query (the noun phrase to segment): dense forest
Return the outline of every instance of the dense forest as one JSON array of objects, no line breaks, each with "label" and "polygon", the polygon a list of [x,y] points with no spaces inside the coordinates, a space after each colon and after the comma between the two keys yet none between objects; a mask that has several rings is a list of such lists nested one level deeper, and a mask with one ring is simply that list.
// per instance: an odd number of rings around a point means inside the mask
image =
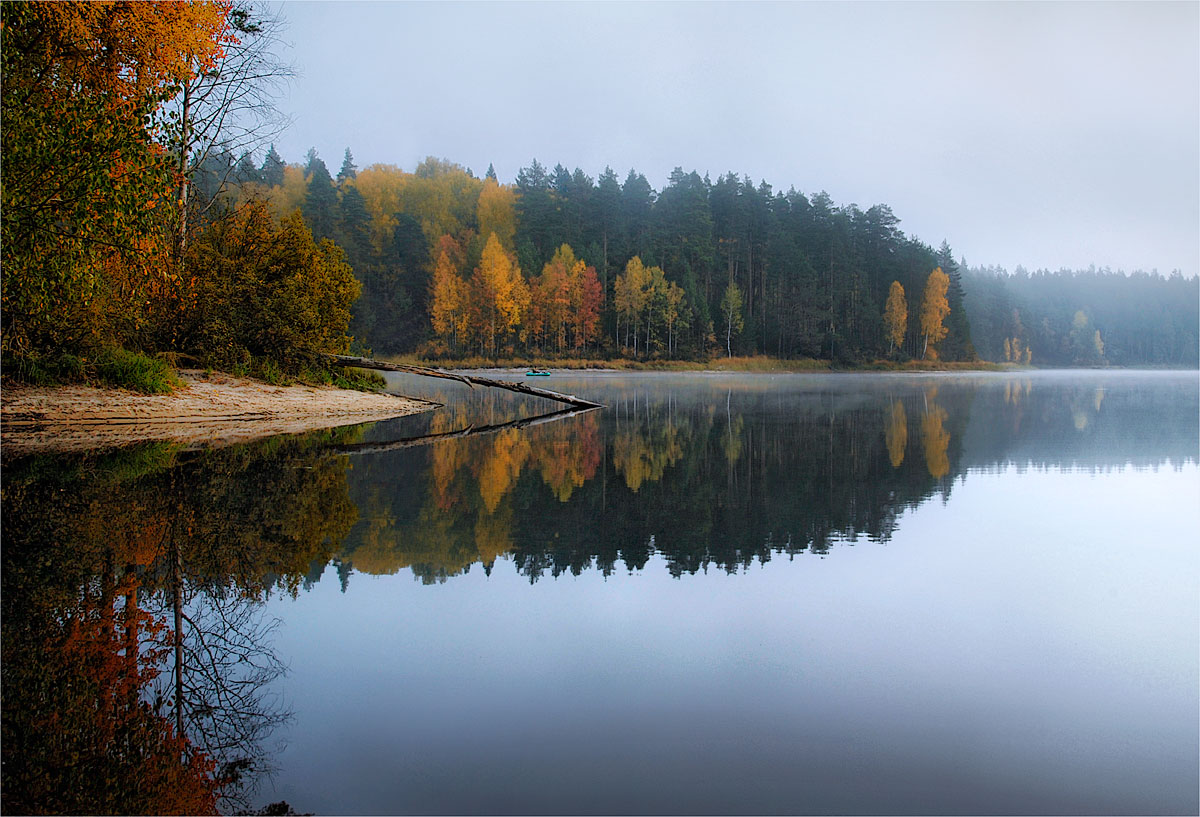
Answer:
[{"label": "dense forest", "polygon": [[[335,176],[313,150],[302,164],[288,164],[271,148],[261,166],[227,155],[200,169],[212,184],[225,179],[230,203],[267,199],[278,216],[299,210],[317,238],[329,238],[339,245],[364,286],[350,328],[361,345],[379,354],[582,355],[681,358],[753,354],[855,361],[898,355],[974,360],[958,265],[947,243],[936,250],[903,234],[890,207],[837,206],[826,193],[773,192],[771,185],[729,172],[715,181],[677,168],[661,193],[633,169],[622,182],[610,167],[595,180],[581,170],[547,169],[535,159],[511,185],[501,185],[490,167],[483,178],[450,161],[428,158],[410,173],[388,164],[358,169],[348,148]],[[898,331],[890,331],[884,310],[894,281],[901,286]],[[922,322],[925,301],[942,305],[930,313],[931,335]],[[946,281],[926,293],[935,268],[945,271]]]},{"label": "dense forest", "polygon": [[[230,203],[265,198],[279,217],[298,209],[315,235],[341,245],[364,290],[354,307],[351,330],[361,349],[387,354],[510,356],[514,355],[679,358],[761,354],[851,363],[884,358],[934,358],[1050,365],[1197,365],[1200,316],[1197,279],[1143,273],[1004,270],[967,267],[944,240],[936,250],[899,230],[899,220],[888,206],[836,205],[824,191],[810,197],[791,189],[784,193],[731,172],[715,180],[676,168],[660,193],[634,169],[623,180],[609,167],[595,180],[582,170],[531,162],[511,185],[500,184],[491,167],[482,179],[451,161],[429,157],[410,173],[388,164],[359,170],[348,147],[335,177],[314,150],[299,164],[286,164],[272,148],[258,168],[247,157],[217,156],[201,177],[225,182]],[[929,290],[934,268],[947,273],[942,292]],[[941,315],[925,313],[940,301]]]},{"label": "dense forest", "polygon": [[236,4],[195,2],[168,5],[4,3],[2,134],[4,148],[2,346],[6,374],[75,376],[95,365],[127,365],[114,349],[266,376],[330,379],[321,354],[348,351],[432,358],[613,358],[706,360],[719,355],[822,359],[842,366],[889,360],[995,361],[1039,365],[1198,365],[1198,279],[1104,272],[1015,273],[967,268],[945,240],[936,248],[904,233],[889,205],[836,204],[826,192],[804,194],[730,171],[713,179],[677,167],[660,190],[633,168],[622,178],[608,166],[597,176],[532,160],[509,184],[443,159],[427,158],[411,172],[389,164],[358,168],[348,147],[335,175],[314,149],[299,164],[285,161],[269,141],[285,125],[272,100],[291,69],[274,58],[280,21]]}]

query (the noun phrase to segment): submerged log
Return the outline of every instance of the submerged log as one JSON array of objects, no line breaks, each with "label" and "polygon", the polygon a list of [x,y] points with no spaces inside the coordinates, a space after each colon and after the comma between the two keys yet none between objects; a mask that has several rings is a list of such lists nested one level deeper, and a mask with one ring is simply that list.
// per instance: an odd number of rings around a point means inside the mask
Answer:
[{"label": "submerged log", "polygon": [[431,377],[455,380],[471,386],[479,385],[504,389],[515,392],[552,400],[581,408],[604,408],[601,404],[579,398],[573,395],[567,395],[514,382],[497,380],[470,375],[456,374],[442,370],[410,365],[390,363],[366,358],[342,355],[327,355],[334,365],[399,372]]},{"label": "submerged log", "polygon": [[509,429],[522,429],[579,415],[596,409],[590,408],[564,409],[544,415],[497,424],[482,426],[468,426],[462,429],[379,443],[358,443],[328,446],[328,452],[335,454],[374,454],[427,445],[447,440],[495,433]]}]

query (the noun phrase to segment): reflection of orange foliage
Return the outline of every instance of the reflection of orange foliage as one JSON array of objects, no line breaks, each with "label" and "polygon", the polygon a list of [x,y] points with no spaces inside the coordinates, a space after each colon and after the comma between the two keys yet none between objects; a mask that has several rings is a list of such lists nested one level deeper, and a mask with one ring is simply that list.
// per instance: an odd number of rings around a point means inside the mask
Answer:
[{"label": "reflection of orange foliage", "polygon": [[500,501],[514,486],[525,463],[530,458],[531,448],[527,436],[519,430],[509,429],[497,433],[493,440],[490,452],[485,456],[478,475],[480,494],[489,513],[494,513]]},{"label": "reflection of orange foliage", "polygon": [[454,482],[455,478],[467,464],[468,446],[458,442],[449,442],[430,446],[430,487],[436,506],[443,511],[451,509],[459,500],[461,494]]},{"label": "reflection of orange foliage", "polygon": [[569,424],[552,426],[536,438],[536,462],[543,480],[560,502],[567,502],[575,490],[595,476],[603,454],[597,414],[588,414]]},{"label": "reflection of orange foliage", "polygon": [[948,416],[945,410],[932,401],[937,391],[933,390],[929,396],[926,410],[921,419],[921,433],[927,467],[930,473],[935,479],[939,479],[949,473],[948,450],[950,435],[943,425]]},{"label": "reflection of orange foliage", "polygon": [[903,462],[908,437],[906,413],[903,404],[899,401],[894,400],[885,430],[885,438],[891,464],[893,468],[898,468]]},{"label": "reflection of orange foliage", "polygon": [[5,751],[5,809],[23,813],[103,813],[214,814],[220,781],[213,776],[214,763],[190,749],[187,741],[174,733],[171,720],[143,699],[145,688],[157,674],[155,667],[164,650],[145,648],[146,643],[169,644],[170,630],[136,607],[133,576],[118,584],[103,579],[104,590],[98,595],[83,593],[74,609],[51,615],[28,636],[33,642],[17,645],[6,635],[5,717],[6,736],[22,735],[19,753]]}]

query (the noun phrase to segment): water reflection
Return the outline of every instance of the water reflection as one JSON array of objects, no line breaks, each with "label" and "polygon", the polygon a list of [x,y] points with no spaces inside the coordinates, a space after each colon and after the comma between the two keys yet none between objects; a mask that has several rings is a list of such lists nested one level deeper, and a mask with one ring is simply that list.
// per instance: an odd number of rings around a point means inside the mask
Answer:
[{"label": "water reflection", "polygon": [[676,578],[712,569],[733,573],[779,556],[824,555],[840,543],[889,541],[905,512],[936,496],[945,501],[968,474],[1018,468],[1180,467],[1197,461],[1197,381],[1192,375],[1119,375],[932,378],[596,376],[564,377],[555,385],[602,401],[610,408],[529,424],[547,405],[494,391],[420,393],[448,406],[432,415],[212,451],[187,451],[163,443],[104,455],[39,457],[6,463],[3,490],[3,798],[6,811],[199,812],[245,804],[279,748],[274,736],[289,714],[275,683],[283,669],[272,648],[272,621],[261,615],[264,598],[311,587],[333,563],[345,592],[357,573],[382,575],[407,570],[423,583],[446,582],[477,567],[489,573],[505,561],[529,581],[592,570],[605,574],[642,570],[656,556]]},{"label": "water reflection", "polygon": [[271,647],[273,622],[261,616],[262,602],[273,589],[296,593],[311,564],[329,562],[357,517],[346,486],[347,458],[328,456],[329,443],[347,441],[344,432],[197,453],[161,443],[92,457],[43,456],[6,464],[3,491],[3,787],[5,811],[20,813],[205,813],[247,805],[261,776],[272,768],[273,733],[289,716],[272,685],[284,669]]}]

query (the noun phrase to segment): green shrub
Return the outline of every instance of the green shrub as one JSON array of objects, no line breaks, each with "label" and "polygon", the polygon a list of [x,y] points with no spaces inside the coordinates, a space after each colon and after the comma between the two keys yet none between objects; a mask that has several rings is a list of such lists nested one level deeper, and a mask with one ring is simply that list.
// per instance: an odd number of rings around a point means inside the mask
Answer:
[{"label": "green shrub", "polygon": [[173,369],[165,362],[139,353],[114,348],[105,349],[98,353],[93,361],[96,379],[106,385],[152,394],[159,393],[169,393],[182,384]]},{"label": "green shrub", "polygon": [[250,200],[229,217],[214,224],[191,245],[187,267],[196,280],[197,300],[184,341],[207,364],[237,372],[253,370],[252,360],[271,359],[283,376],[295,375],[324,353],[341,353],[349,347],[350,306],[361,290],[340,248],[327,239],[317,243],[298,213],[276,225],[265,202]]}]

